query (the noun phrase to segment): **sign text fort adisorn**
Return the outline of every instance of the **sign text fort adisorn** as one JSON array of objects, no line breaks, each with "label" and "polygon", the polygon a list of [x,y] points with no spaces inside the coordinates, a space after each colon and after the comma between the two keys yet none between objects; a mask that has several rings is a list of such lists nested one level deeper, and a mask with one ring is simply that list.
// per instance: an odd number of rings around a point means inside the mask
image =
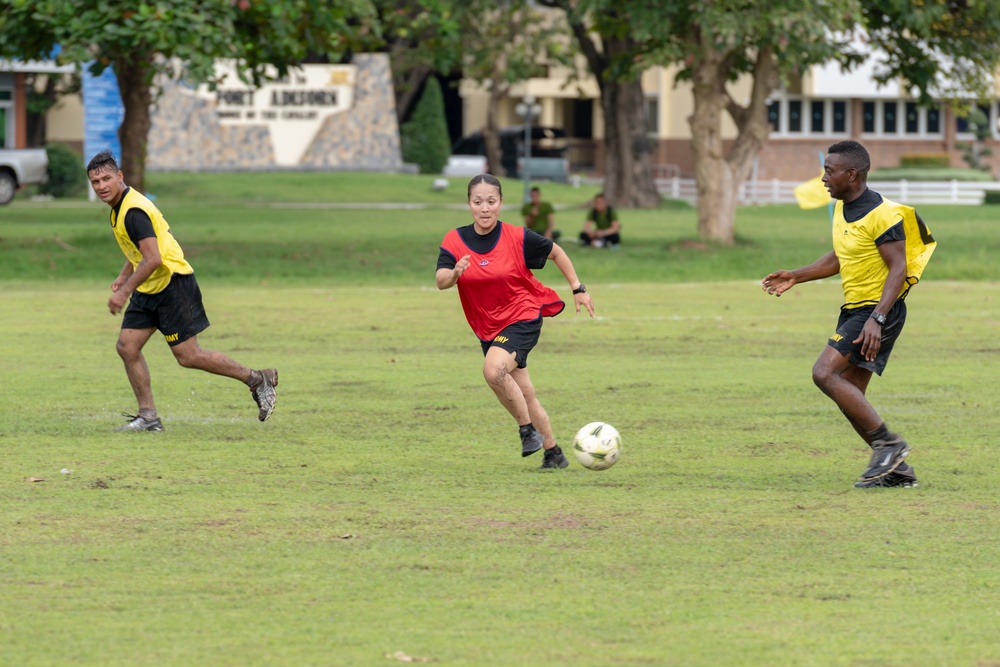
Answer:
[{"label": "sign text fort adisorn", "polygon": [[216,67],[216,74],[220,82],[213,91],[206,85],[200,86],[196,92],[199,97],[214,103],[219,125],[262,125],[267,127],[270,133],[277,165],[295,166],[313,140],[323,121],[331,115],[348,111],[353,104],[356,76],[355,67],[350,65],[305,65],[290,71],[288,76],[266,82],[257,89],[241,81],[232,63],[219,63]]}]

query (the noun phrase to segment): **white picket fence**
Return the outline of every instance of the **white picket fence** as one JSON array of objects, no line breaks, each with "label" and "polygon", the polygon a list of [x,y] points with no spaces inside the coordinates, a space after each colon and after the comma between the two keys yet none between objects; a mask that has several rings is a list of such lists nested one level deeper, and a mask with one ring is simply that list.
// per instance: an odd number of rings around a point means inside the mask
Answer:
[{"label": "white picket fence", "polygon": [[[869,182],[869,187],[891,200],[909,205],[930,204],[981,205],[986,191],[1000,191],[1000,182],[985,182],[945,181],[931,182],[902,180],[898,181]],[[756,205],[797,203],[792,190],[802,182],[770,180],[766,181],[747,181],[740,187],[738,200],[741,205]],[[664,197],[687,200],[693,204],[697,202],[697,191],[694,179],[674,178],[656,178],[657,188]]]}]

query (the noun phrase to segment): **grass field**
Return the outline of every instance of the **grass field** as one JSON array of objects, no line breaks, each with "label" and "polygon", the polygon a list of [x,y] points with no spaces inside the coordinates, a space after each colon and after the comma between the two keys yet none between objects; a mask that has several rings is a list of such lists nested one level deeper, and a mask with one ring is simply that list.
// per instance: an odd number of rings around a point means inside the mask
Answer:
[{"label": "grass field", "polygon": [[[910,317],[884,377],[873,381],[869,396],[890,425],[909,437],[921,487],[862,492],[850,486],[867,461],[866,449],[808,376],[841,303],[836,280],[802,286],[778,300],[764,295],[755,281],[771,269],[812,260],[828,247],[826,214],[777,207],[741,210],[735,248],[702,247],[695,240],[693,211],[623,212],[627,244],[617,253],[568,248],[598,307],[596,321],[567,312],[548,322],[529,368],[562,445],[588,420],[606,419],[624,432],[625,456],[611,471],[537,471],[537,459],[521,460],[514,425],[481,380],[481,356],[453,291],[437,292],[431,280],[440,235],[468,217],[450,208],[404,211],[271,207],[266,190],[258,202],[199,203],[225,177],[171,175],[181,184],[158,200],[197,268],[213,325],[200,340],[249,364],[280,368],[279,402],[272,420],[260,425],[248,391],[235,382],[180,368],[157,339],[146,350],[166,433],[128,436],[109,432],[135,406],[113,344],[121,320],[106,313],[107,286],[123,262],[107,228],[103,205],[17,203],[0,211],[0,354],[5,372],[0,428],[0,665],[387,665],[424,660],[447,665],[996,665],[1000,539],[994,443],[1000,424],[997,393],[997,236],[987,208],[921,208],[942,246],[909,299]],[[287,201],[336,201],[318,188]],[[563,210],[559,227],[575,233],[577,219]],[[566,294],[553,266],[539,275]]]}]

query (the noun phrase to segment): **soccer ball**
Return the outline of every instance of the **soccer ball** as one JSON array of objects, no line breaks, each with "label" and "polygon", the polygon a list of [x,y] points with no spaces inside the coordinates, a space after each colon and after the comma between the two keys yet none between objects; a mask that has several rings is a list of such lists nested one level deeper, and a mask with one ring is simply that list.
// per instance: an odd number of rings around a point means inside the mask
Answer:
[{"label": "soccer ball", "polygon": [[622,439],[620,433],[611,425],[601,422],[592,422],[583,427],[575,436],[573,444],[573,452],[578,462],[583,466],[591,470],[605,470],[611,467],[620,457],[622,445]]}]

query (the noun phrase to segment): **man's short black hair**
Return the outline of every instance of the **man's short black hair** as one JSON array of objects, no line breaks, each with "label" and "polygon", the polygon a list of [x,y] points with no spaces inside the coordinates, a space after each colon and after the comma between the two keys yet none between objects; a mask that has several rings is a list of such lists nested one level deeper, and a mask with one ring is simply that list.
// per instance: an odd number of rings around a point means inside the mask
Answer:
[{"label": "man's short black hair", "polygon": [[871,165],[870,156],[866,149],[859,142],[851,140],[846,140],[834,144],[829,147],[827,153],[830,154],[840,154],[846,157],[848,166],[855,169],[859,174],[863,176],[867,175]]},{"label": "man's short black hair", "polygon": [[104,150],[95,155],[90,161],[87,166],[87,172],[98,171],[109,169],[115,172],[119,170],[118,164],[111,150]]}]

